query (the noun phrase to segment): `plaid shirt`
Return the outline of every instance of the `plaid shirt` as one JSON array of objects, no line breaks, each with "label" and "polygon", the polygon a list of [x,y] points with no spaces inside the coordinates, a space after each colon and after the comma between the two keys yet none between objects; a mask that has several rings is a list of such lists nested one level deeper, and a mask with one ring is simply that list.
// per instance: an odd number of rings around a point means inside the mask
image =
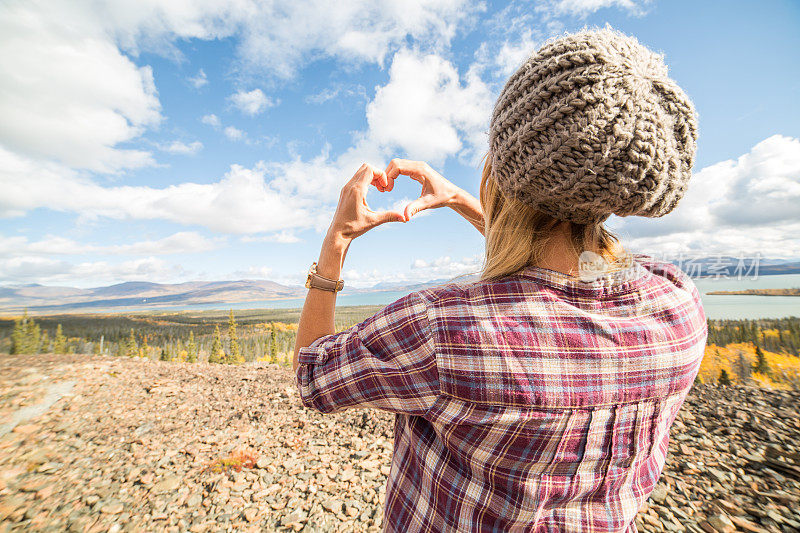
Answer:
[{"label": "plaid shirt", "polygon": [[581,282],[549,270],[531,267],[499,280],[446,285],[409,294],[352,328],[321,338],[299,352],[297,382],[303,404],[325,413],[353,407],[373,407],[395,413],[394,450],[386,494],[384,521],[385,531],[578,531],[582,532],[635,531],[634,516],[654,487],[663,469],[671,426],[698,371],[707,335],[706,322],[698,291],[690,279],[675,266],[638,254],[632,266],[592,282]]}]

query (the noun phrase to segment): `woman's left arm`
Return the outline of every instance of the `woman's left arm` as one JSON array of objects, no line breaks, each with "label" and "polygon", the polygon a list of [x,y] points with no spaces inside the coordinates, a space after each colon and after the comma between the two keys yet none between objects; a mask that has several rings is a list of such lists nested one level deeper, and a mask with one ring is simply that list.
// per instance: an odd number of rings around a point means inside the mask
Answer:
[{"label": "woman's left arm", "polygon": [[[386,174],[365,163],[359,169],[341,191],[339,202],[332,222],[324,239],[317,265],[317,274],[332,279],[340,279],[343,263],[349,246],[352,240],[377,226],[387,222],[405,222],[404,214],[392,211],[376,212],[371,210],[365,201],[369,186],[375,184],[385,188],[388,182]],[[297,371],[299,350],[308,346],[320,337],[335,333],[334,320],[336,293],[311,287],[308,292],[300,317],[293,360],[293,370]]]}]

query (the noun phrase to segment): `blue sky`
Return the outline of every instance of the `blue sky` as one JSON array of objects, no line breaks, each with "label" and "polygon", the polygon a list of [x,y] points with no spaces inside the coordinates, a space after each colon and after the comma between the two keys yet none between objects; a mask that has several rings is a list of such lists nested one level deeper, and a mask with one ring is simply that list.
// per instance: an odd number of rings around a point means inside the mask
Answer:
[{"label": "blue sky", "polygon": [[[54,285],[96,286],[129,280],[170,281],[258,278],[300,285],[310,263],[315,260],[341,185],[365,161],[383,168],[393,156],[426,160],[450,180],[476,195],[491,107],[511,72],[548,37],[590,26],[612,25],[664,55],[671,74],[695,102],[701,120],[697,159],[689,191],[676,211],[660,219],[613,219],[609,222],[630,249],[653,254],[721,254],[800,258],[800,4],[792,1],[716,2],[611,0],[562,0],[502,3],[392,0],[344,2],[298,1],[269,6],[250,0],[222,3],[5,1],[0,9],[0,266],[0,284],[39,283]],[[352,285],[445,278],[479,269],[483,238],[453,212],[438,209],[401,224],[386,225],[354,241],[348,254],[343,277]],[[416,184],[406,179],[387,195],[372,191],[367,199],[373,208],[402,207],[420,192]]]}]

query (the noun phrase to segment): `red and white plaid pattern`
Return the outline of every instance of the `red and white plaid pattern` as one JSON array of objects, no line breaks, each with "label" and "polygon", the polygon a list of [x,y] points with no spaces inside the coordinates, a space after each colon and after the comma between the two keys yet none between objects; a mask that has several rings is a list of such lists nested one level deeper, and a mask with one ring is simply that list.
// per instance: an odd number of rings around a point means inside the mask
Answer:
[{"label": "red and white plaid pattern", "polygon": [[654,487],[663,469],[671,426],[699,369],[708,330],[698,291],[690,279],[675,266],[638,255],[633,266],[587,284],[546,269],[528,267],[514,275],[496,281],[446,285],[409,294],[364,321],[344,331],[321,338],[300,351],[297,381],[303,404],[325,413],[352,407],[374,407],[396,413],[394,454],[388,481],[384,514],[385,531],[573,531],[580,532],[635,531],[634,515]]}]

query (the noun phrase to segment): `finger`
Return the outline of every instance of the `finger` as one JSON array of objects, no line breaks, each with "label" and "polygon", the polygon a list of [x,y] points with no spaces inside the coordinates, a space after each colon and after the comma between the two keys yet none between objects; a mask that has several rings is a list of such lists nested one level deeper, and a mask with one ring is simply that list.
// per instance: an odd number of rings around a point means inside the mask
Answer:
[{"label": "finger", "polygon": [[393,188],[395,179],[399,176],[399,170],[397,166],[397,159],[393,159],[386,168],[384,172],[387,177],[387,183],[386,192],[391,192]]},{"label": "finger", "polygon": [[374,175],[370,172],[368,163],[363,163],[357,170],[348,182],[348,184],[353,185],[357,185],[367,176],[374,178]]},{"label": "finger", "polygon": [[392,159],[385,172],[387,177],[394,180],[400,175],[406,175],[418,181],[421,179],[420,171],[421,169],[420,162],[397,158]]},{"label": "finger", "polygon": [[364,163],[354,175],[351,181],[355,186],[365,192],[371,183],[377,180],[383,187],[387,183],[385,173],[366,163]]},{"label": "finger", "polygon": [[410,220],[413,216],[422,211],[430,207],[431,203],[428,199],[424,198],[419,198],[406,205],[404,212],[405,217],[406,221]]},{"label": "finger", "polygon": [[379,182],[382,189],[386,189],[388,185],[388,178],[384,172],[377,169],[374,169],[375,171],[380,173],[379,174],[377,178],[374,178]]},{"label": "finger", "polygon": [[375,226],[390,222],[405,222],[405,218],[404,214],[397,211],[382,211],[378,212],[371,212],[371,216],[372,224]]},{"label": "finger", "polygon": [[395,158],[390,163],[385,172],[388,178],[394,180],[400,175],[405,175],[418,182],[424,184],[426,178],[427,164],[422,161],[417,161]]},{"label": "finger", "polygon": [[396,158],[391,160],[388,166],[386,167],[385,172],[388,178],[392,179],[396,179],[399,174],[399,159]]},{"label": "finger", "polygon": [[371,185],[375,186],[380,192],[386,192],[386,188],[382,181],[379,177],[377,177],[372,179]]}]

